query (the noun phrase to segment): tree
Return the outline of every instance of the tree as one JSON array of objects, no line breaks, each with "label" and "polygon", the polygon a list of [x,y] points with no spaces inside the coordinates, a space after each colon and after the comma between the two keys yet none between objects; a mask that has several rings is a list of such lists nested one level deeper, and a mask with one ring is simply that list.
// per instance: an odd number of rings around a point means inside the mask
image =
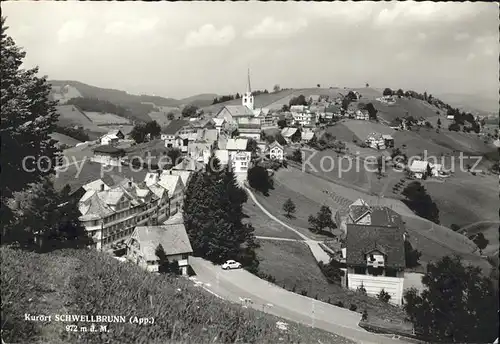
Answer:
[{"label": "tree", "polygon": [[264,167],[256,165],[249,169],[248,172],[247,178],[250,186],[255,189],[261,192],[266,196],[269,194],[269,190],[273,188],[272,181],[267,171]]},{"label": "tree", "polygon": [[300,142],[302,138],[300,127],[299,129],[298,127],[294,134],[290,138],[292,142]]},{"label": "tree", "polygon": [[290,110],[289,105],[285,104],[283,104],[282,109],[283,112],[288,112]]},{"label": "tree", "polygon": [[278,120],[277,124],[280,129],[282,129],[286,127],[286,121],[285,119],[282,119]]},{"label": "tree", "polygon": [[463,265],[460,257],[456,256],[451,257],[445,256],[435,263],[428,263],[426,274],[422,278],[422,282],[427,288],[420,294],[414,289],[407,290],[404,295],[404,309],[410,319],[413,323],[416,331],[429,341],[433,342],[491,343],[498,335],[498,292],[494,290],[492,281],[481,274],[480,268]]},{"label": "tree", "polygon": [[240,99],[241,97],[242,96],[238,93],[236,93],[235,98],[236,99]]},{"label": "tree", "polygon": [[368,88],[369,86],[368,82],[367,84],[366,82],[365,87]]},{"label": "tree", "polygon": [[431,197],[427,193],[425,189],[420,182],[415,181],[411,183],[404,189],[402,193],[406,198],[405,202],[417,215],[427,219],[439,225],[439,210],[436,204],[432,201]]},{"label": "tree", "polygon": [[393,95],[393,91],[389,88],[385,88],[383,92],[383,96],[389,96]]},{"label": "tree", "polygon": [[349,91],[346,97],[349,98],[350,101],[354,101],[357,100],[357,96],[356,95],[353,91]]},{"label": "tree", "polygon": [[[187,186],[184,201],[184,222],[195,255],[200,256],[217,264],[221,263],[228,259],[239,260],[245,268],[255,272],[259,264],[254,251],[259,246],[255,241],[254,230],[251,224],[242,222],[244,217],[243,210],[243,205],[247,200],[246,192],[236,183],[235,174],[229,169],[222,170],[207,165],[206,169],[194,173]],[[220,162],[213,155],[210,159],[214,166],[220,166]]]},{"label": "tree", "polygon": [[287,217],[290,218],[291,218],[296,211],[296,207],[293,201],[289,198],[284,202],[283,206],[283,210],[284,210]]},{"label": "tree", "polygon": [[420,265],[419,260],[421,256],[421,252],[416,249],[413,248],[411,244],[408,240],[405,240],[404,244],[405,260],[407,269],[408,268],[412,268],[416,267]]},{"label": "tree", "polygon": [[398,89],[396,93],[399,98],[400,98],[404,96],[404,93],[402,89]]},{"label": "tree", "polygon": [[295,149],[292,154],[291,159],[292,160],[299,163],[302,163],[302,151],[299,149]]},{"label": "tree", "polygon": [[482,250],[486,248],[489,243],[489,241],[485,238],[483,233],[481,232],[478,233],[478,234],[474,236],[473,242],[476,244],[480,251],[480,254],[482,254]]},{"label": "tree", "polygon": [[158,123],[154,120],[149,122],[145,124],[145,130],[146,134],[150,134],[151,139],[155,139],[160,137],[161,129],[161,128]]},{"label": "tree", "polygon": [[377,298],[381,301],[385,303],[388,303],[392,296],[383,289],[378,293],[380,294],[377,294]]},{"label": "tree", "polygon": [[252,153],[256,153],[258,148],[258,145],[256,140],[252,138],[250,138],[249,140],[248,138],[246,150],[252,152]]},{"label": "tree", "polygon": [[289,105],[290,107],[294,105],[302,105],[307,106],[308,104],[308,103],[304,95],[303,96],[302,94],[297,97],[293,97],[289,102]]},{"label": "tree", "polygon": [[173,166],[174,166],[180,163],[182,154],[179,148],[172,148],[167,151],[167,155],[169,158],[172,165]]},{"label": "tree", "polygon": [[321,232],[326,228],[332,229],[337,228],[333,220],[332,215],[331,209],[327,206],[323,204],[320,209],[316,216],[310,215],[308,221],[311,227],[311,230],[315,233]]},{"label": "tree", "polygon": [[441,119],[438,118],[437,122],[438,128],[441,128],[441,123],[442,125]]},{"label": "tree", "polygon": [[167,119],[170,120],[174,120],[175,118],[175,114],[173,112],[169,112],[167,115]]},{"label": "tree", "polygon": [[350,100],[348,97],[344,97],[342,100],[342,104],[341,107],[344,111],[348,111],[347,110],[351,101]]},{"label": "tree", "polygon": [[281,90],[280,85],[277,84],[273,86],[273,91],[276,93],[280,91]]},{"label": "tree", "polygon": [[379,178],[383,175],[384,163],[385,161],[383,157],[381,156],[380,155],[377,159],[377,174],[379,177]]},{"label": "tree", "polygon": [[329,284],[336,284],[340,283],[342,278],[345,274],[341,269],[343,265],[336,260],[332,258],[328,264],[324,264],[323,262],[319,262],[318,265],[323,274],[327,280]]},{"label": "tree", "polygon": [[129,135],[136,143],[141,143],[145,142],[147,134],[146,129],[146,124],[142,123],[137,123],[133,128]]},{"label": "tree", "polygon": [[197,115],[198,107],[194,105],[188,105],[184,107],[182,111],[182,115],[184,118],[191,117],[195,117],[196,113]]},{"label": "tree", "polygon": [[[1,17],[1,62],[0,66],[1,74],[1,122],[0,126],[1,148],[0,209],[0,217],[2,221],[2,242],[5,243],[16,240],[12,225],[15,220],[12,211],[7,205],[15,192],[24,190],[29,184],[39,182],[54,173],[53,167],[59,152],[55,146],[55,141],[50,138],[49,134],[55,131],[56,124],[58,117],[55,107],[56,103],[49,100],[51,85],[47,82],[46,77],[37,77],[38,67],[31,69],[22,69],[22,64],[26,54],[21,48],[17,47],[13,39],[6,32],[8,28],[5,23],[5,18]],[[25,161],[24,157],[34,156],[34,159]],[[37,161],[41,162],[40,167],[36,166]],[[25,168],[22,162],[26,162]]]},{"label": "tree", "polygon": [[367,104],[365,108],[368,112],[369,116],[370,119],[377,120],[377,116],[378,110],[377,111],[371,102]]},{"label": "tree", "polygon": [[450,229],[451,229],[456,232],[457,231],[460,229],[460,226],[456,224],[451,224]]},{"label": "tree", "polygon": [[317,87],[320,88],[322,86],[319,84],[317,84]]}]

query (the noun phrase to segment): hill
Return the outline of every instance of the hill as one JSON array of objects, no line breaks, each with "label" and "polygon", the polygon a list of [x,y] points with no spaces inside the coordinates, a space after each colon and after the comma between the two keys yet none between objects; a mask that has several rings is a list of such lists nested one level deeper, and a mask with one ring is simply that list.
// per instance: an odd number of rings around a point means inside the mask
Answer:
[{"label": "hill", "polygon": [[77,146],[75,145],[79,143],[82,142],[66,135],[59,133],[56,132],[56,133],[49,134],[51,138],[57,141],[57,145],[60,146],[60,145],[72,147]]},{"label": "hill", "polygon": [[196,106],[200,108],[212,105],[214,98],[218,97],[220,95],[214,94],[199,94],[197,95],[191,96],[180,100],[179,102],[184,105],[192,105]]},{"label": "hill", "polygon": [[[9,249],[3,246],[0,250],[1,257],[2,337],[6,342],[41,343],[170,343],[175,342],[206,343],[211,342],[278,343],[354,343],[344,338],[319,330],[288,322],[288,330],[278,330],[276,323],[282,319],[221,300],[212,295],[185,279],[151,274],[130,263],[122,263],[105,254],[91,250],[62,250],[46,254],[39,254]],[[126,323],[97,324],[98,333],[82,333],[79,326],[78,333],[69,332],[66,326],[73,323],[54,321],[56,315],[109,315],[125,317]],[[52,321],[25,321],[24,317],[26,313],[34,315],[52,315]],[[131,316],[153,319],[153,324],[143,325],[128,323]],[[91,323],[74,323],[89,328]],[[106,331],[101,331],[101,325],[107,325]]]},{"label": "hill", "polygon": [[100,127],[93,122],[86,114],[77,107],[73,105],[56,105],[56,110],[59,115],[57,125],[64,127],[70,127],[79,126],[83,127],[85,132],[95,134],[92,136],[98,136],[103,133],[107,132],[107,128]]},{"label": "hill", "polygon": [[445,102],[449,103],[452,107],[457,107],[462,110],[471,112],[475,113],[476,112],[483,115],[490,114],[496,114],[498,117],[498,98],[491,98],[486,96],[480,95],[468,94],[446,93],[441,94],[437,94],[435,95]]}]

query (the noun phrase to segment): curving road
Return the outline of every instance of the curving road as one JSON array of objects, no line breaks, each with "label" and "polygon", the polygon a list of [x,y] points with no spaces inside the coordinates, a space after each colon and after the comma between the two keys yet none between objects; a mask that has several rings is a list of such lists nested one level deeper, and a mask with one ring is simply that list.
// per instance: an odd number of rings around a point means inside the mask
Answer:
[{"label": "curving road", "polygon": [[[288,291],[261,279],[242,269],[226,271],[201,258],[194,257],[190,259],[190,264],[197,275],[190,279],[197,285],[218,297],[235,303],[239,303],[280,317],[285,319],[328,331],[363,344],[400,344],[409,342],[386,335],[373,334],[363,329],[358,326],[361,316],[360,314]],[[245,303],[243,299],[251,299],[250,303]]]},{"label": "curving road", "polygon": [[280,224],[286,228],[296,233],[300,237],[304,240],[304,241],[309,247],[316,261],[326,263],[330,262],[330,257],[320,246],[318,241],[312,240],[300,232],[277,218],[264,208],[258,201],[253,193],[248,187],[244,186],[244,188],[247,192],[255,204],[270,218],[274,221]]}]

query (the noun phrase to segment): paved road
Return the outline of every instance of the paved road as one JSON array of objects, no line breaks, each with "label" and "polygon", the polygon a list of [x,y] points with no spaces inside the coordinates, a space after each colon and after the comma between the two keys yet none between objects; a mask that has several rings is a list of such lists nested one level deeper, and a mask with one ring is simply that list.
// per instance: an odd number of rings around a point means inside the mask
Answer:
[{"label": "paved road", "polygon": [[299,242],[303,242],[303,240],[296,239],[284,238],[276,237],[260,236],[256,236],[257,239],[265,240],[269,240],[286,241]]},{"label": "paved road", "polygon": [[361,328],[357,325],[361,317],[359,313],[354,312],[287,291],[277,286],[259,278],[242,269],[238,270],[225,271],[209,262],[199,258],[190,258],[190,264],[197,275],[192,281],[198,281],[198,285],[218,297],[235,303],[244,304],[243,299],[250,299],[248,306],[283,318],[292,321],[318,328],[337,334],[363,344],[383,344],[410,343],[407,341],[393,339],[389,336],[370,333]]},{"label": "paved road", "polygon": [[248,187],[244,186],[245,189],[250,196],[253,202],[269,217],[276,222],[280,224],[286,228],[294,232],[303,239],[310,249],[316,261],[326,263],[330,262],[330,257],[319,245],[319,241],[312,240],[292,227],[283,222],[273,215],[262,206],[258,201],[253,193]]}]

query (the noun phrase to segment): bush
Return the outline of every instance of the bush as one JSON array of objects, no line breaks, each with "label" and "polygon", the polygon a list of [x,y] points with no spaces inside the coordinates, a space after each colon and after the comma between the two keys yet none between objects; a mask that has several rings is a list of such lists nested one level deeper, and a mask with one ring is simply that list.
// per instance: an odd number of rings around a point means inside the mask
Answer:
[{"label": "bush", "polygon": [[452,229],[454,231],[458,231],[460,228],[461,227],[456,224],[451,224],[450,229]]},{"label": "bush", "polygon": [[303,296],[307,296],[308,292],[306,290],[302,290],[300,294]]},{"label": "bush", "polygon": [[383,288],[377,296],[378,299],[385,303],[388,303],[391,298],[391,295],[388,293],[387,293]]},{"label": "bush", "polygon": [[344,306],[343,302],[339,301],[337,302],[333,305],[344,308]]},{"label": "bush", "polygon": [[368,313],[366,309],[365,309],[362,314],[362,316],[361,320],[363,321],[367,321],[368,319]]},{"label": "bush", "polygon": [[353,304],[351,304],[350,303],[349,310],[354,311],[358,310],[357,309],[357,305]]},{"label": "bush", "polygon": [[367,295],[366,289],[365,288],[363,284],[361,284],[357,289],[356,291],[361,294],[363,295]]}]

